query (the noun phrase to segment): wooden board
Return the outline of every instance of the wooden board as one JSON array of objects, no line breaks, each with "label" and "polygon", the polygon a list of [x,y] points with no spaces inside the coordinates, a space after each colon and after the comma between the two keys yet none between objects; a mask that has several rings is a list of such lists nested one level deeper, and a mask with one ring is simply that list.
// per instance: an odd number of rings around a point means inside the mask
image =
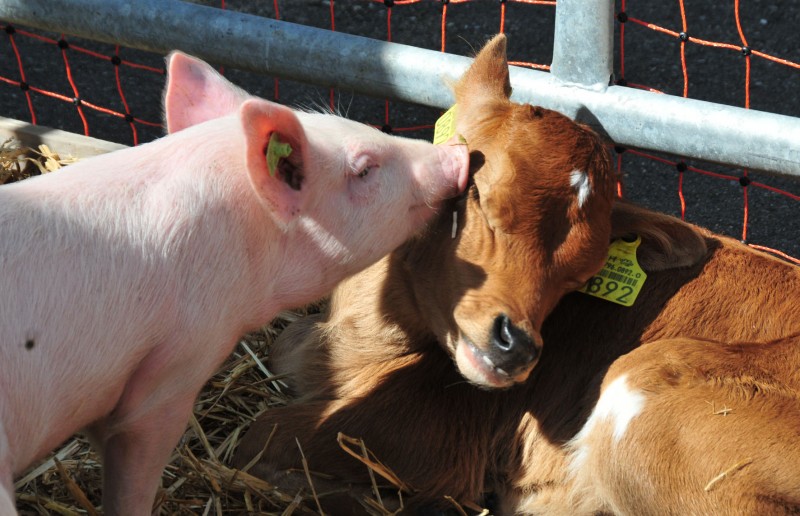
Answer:
[{"label": "wooden board", "polygon": [[0,142],[12,137],[20,141],[24,146],[36,149],[41,144],[46,144],[53,151],[62,156],[69,155],[76,158],[84,158],[125,148],[125,145],[115,143],[47,127],[35,125],[10,118],[0,117]]}]

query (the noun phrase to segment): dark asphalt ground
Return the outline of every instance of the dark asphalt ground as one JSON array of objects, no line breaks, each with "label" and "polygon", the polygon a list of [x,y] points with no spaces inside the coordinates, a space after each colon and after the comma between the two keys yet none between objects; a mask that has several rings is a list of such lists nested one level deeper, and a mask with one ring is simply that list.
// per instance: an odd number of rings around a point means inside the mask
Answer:
[{"label": "dark asphalt ground", "polygon": [[[626,26],[624,77],[630,84],[642,84],[670,94],[681,95],[684,90],[678,39],[628,22]],[[686,52],[689,97],[744,107],[745,60],[739,52],[687,43]],[[789,2],[741,0],[741,23],[750,48],[800,63],[800,11]],[[719,232],[742,238],[743,196],[739,181],[730,181],[688,172],[683,175],[688,220]],[[773,247],[800,258],[800,202],[753,186],[748,188],[750,219],[747,242]],[[509,36],[509,59],[550,64],[555,7],[508,2],[504,30]],[[674,166],[626,154],[621,157],[626,196],[656,210],[679,215],[678,174]],[[751,108],[800,117],[800,70],[753,56],[751,75]],[[500,2],[478,0],[448,6],[446,51],[469,56],[500,28]],[[439,50],[441,43],[441,1],[425,0],[416,4],[395,6],[392,13],[392,41]],[[59,47],[16,34],[15,39],[20,49],[28,84],[72,97]],[[734,0],[685,1],[688,35],[706,40],[741,45],[734,18]],[[114,79],[114,67],[107,62],[69,49],[68,54],[75,82],[83,99],[116,110],[123,110]],[[336,30],[385,40],[387,33],[387,8],[381,3],[364,0],[335,1]],[[125,95],[135,116],[150,121],[159,121],[163,76],[122,66],[121,73]],[[74,105],[35,94],[33,100],[38,124],[83,133],[83,127]],[[282,20],[330,29],[330,5],[328,0],[281,0],[279,9]],[[630,1],[625,6],[628,16],[680,32],[681,28],[680,2]],[[379,126],[384,124],[384,101],[338,91],[335,103],[348,117]],[[131,145],[131,130],[123,120],[86,110],[92,136]],[[280,80],[280,101],[292,105],[328,105],[329,90]],[[389,122],[395,128],[432,124],[440,111],[413,105],[391,103]],[[0,82],[0,116],[30,121],[30,114],[20,88]],[[273,100],[275,92],[272,78],[226,69],[226,76],[252,93]],[[0,35],[0,76],[19,81],[19,68],[7,35]],[[272,1],[230,0],[226,8],[271,17],[275,15]],[[750,171],[750,179],[800,195],[800,181]],[[158,67],[163,66],[163,56],[123,48],[122,59]],[[704,163],[688,162],[689,166],[739,177],[743,171]],[[68,37],[69,42],[111,56],[114,47]],[[140,142],[160,136],[160,129],[138,126]],[[414,137],[431,138],[432,130],[403,133]],[[209,5],[219,5],[219,1],[207,0]],[[620,62],[615,67],[620,78]]]}]

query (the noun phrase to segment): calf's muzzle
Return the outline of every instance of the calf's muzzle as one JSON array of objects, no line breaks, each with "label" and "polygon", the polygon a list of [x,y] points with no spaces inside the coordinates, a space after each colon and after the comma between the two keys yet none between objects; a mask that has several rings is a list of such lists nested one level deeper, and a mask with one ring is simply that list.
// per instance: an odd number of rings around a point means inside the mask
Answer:
[{"label": "calf's muzzle", "polygon": [[539,357],[540,349],[534,338],[526,331],[514,324],[506,314],[500,314],[495,319],[491,328],[489,342],[490,348],[485,352],[496,368],[501,370],[511,377],[527,372]]}]

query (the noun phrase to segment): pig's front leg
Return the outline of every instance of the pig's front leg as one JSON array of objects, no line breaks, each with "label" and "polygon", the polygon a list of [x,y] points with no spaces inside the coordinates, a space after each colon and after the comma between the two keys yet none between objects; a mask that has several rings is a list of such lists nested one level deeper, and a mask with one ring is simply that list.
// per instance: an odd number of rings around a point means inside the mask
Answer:
[{"label": "pig's front leg", "polygon": [[103,445],[104,469],[103,508],[107,516],[117,515],[148,516],[152,513],[152,506],[159,487],[162,473],[171,453],[184,431],[192,410],[195,394],[193,393],[179,400],[172,399],[169,403],[149,410],[147,414],[134,422],[130,423],[106,439]]},{"label": "pig's front leg", "polygon": [[7,436],[2,419],[0,419],[0,515],[12,515],[16,514],[14,498],[14,490],[12,468],[12,460],[8,442]]},{"label": "pig's front leg", "polygon": [[[0,515],[12,515],[16,514],[14,498],[14,491],[12,477],[10,472],[10,468],[0,464],[0,486]],[[0,425],[1,430],[2,425]]]},{"label": "pig's front leg", "polygon": [[[114,410],[109,416],[93,425],[89,432],[93,442],[103,455],[104,471],[103,505],[105,515],[150,516],[162,473],[171,453],[184,431],[192,411],[194,401],[206,378],[212,374],[214,364],[198,360],[198,354],[193,360],[172,352],[173,347],[161,346],[145,358],[126,384],[124,391]],[[187,363],[197,362],[187,369]]]},{"label": "pig's front leg", "polygon": [[0,491],[0,514],[5,515],[12,515],[16,514],[16,510],[15,505],[13,498],[13,491],[9,491],[4,486]]}]

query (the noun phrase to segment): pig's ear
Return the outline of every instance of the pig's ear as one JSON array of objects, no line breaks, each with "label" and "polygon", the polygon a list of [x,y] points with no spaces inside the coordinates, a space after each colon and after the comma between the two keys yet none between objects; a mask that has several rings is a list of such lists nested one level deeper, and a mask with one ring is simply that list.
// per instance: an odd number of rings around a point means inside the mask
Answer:
[{"label": "pig's ear", "polygon": [[241,104],[251,96],[224,78],[208,64],[201,60],[178,51],[173,51],[167,58],[168,77],[164,95],[164,111],[165,125],[168,133],[173,133],[183,129],[206,121],[235,113]]},{"label": "pig's ear", "polygon": [[[263,200],[279,224],[284,227],[303,211],[308,192],[303,158],[307,141],[301,124],[295,113],[285,106],[254,97],[241,105],[240,114],[246,141],[246,165],[254,190]],[[274,156],[273,171],[269,168],[267,154],[270,146],[270,140],[282,150]]]}]

